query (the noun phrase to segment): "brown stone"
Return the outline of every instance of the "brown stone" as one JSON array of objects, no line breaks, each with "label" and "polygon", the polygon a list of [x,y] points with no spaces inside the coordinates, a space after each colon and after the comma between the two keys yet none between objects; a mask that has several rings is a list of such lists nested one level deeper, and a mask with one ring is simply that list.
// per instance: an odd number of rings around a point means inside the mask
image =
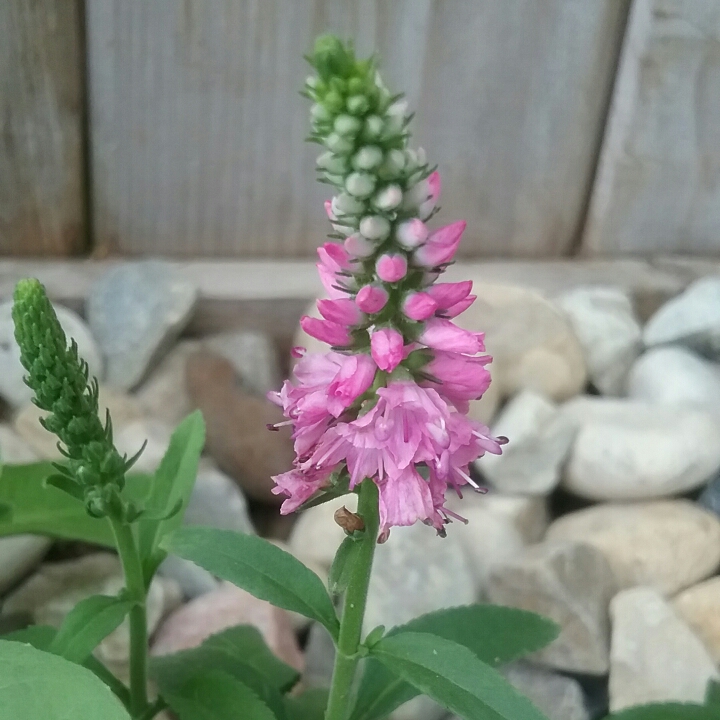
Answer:
[{"label": "brown stone", "polygon": [[186,367],[188,391],[194,406],[202,411],[207,427],[207,448],[222,470],[234,478],[249,496],[262,501],[278,502],[282,499],[271,493],[273,482],[271,477],[291,469],[294,456],[290,429],[286,427],[274,432],[268,430],[267,426],[284,420],[281,410],[266,399],[248,394],[241,386],[231,363],[223,357],[204,351],[189,356]]},{"label": "brown stone", "polygon": [[195,599],[170,615],[157,632],[152,647],[152,654],[156,656],[169,654],[196,647],[209,637],[230,627],[243,624],[254,626],[259,630],[268,646],[280,659],[302,672],[304,661],[294,633],[289,613],[253,596],[228,582],[224,582],[219,588]]}]

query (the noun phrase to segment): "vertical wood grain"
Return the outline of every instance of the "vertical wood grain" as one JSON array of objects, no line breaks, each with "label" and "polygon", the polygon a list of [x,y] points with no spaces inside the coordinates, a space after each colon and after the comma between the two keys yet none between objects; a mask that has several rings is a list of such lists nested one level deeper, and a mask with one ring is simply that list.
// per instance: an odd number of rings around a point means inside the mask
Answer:
[{"label": "vertical wood grain", "polygon": [[83,188],[82,111],[83,90],[80,6],[78,0],[3,0],[0,4],[0,253],[4,255],[68,255],[81,251],[85,243]]},{"label": "vertical wood grain", "polygon": [[298,94],[308,70],[301,58],[319,32],[330,30],[354,39],[360,53],[379,50],[389,87],[405,90],[417,114],[416,139],[440,165],[444,183],[443,218],[469,220],[465,255],[558,256],[570,249],[584,210],[627,7],[627,0],[542,0],[231,0],[155,0],[151,3],[93,0],[88,6],[95,242],[127,253],[184,256],[309,257],[328,231],[321,203],[328,189],[313,182],[316,146],[305,144],[308,106]]},{"label": "vertical wood grain", "polygon": [[630,254],[673,253],[717,254],[720,249],[720,3],[715,0],[635,0],[621,57],[621,62],[582,245],[584,255],[604,256]]}]

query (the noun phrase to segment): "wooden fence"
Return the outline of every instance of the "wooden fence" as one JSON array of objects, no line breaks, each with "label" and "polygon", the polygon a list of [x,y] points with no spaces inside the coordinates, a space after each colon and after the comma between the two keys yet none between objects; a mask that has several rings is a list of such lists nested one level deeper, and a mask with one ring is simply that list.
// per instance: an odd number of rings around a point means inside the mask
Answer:
[{"label": "wooden fence", "polygon": [[312,182],[315,147],[305,144],[308,105],[297,93],[308,70],[300,59],[316,34],[330,29],[355,40],[360,53],[379,49],[389,86],[404,89],[417,112],[416,139],[440,165],[444,183],[443,218],[468,220],[466,256],[524,257],[611,256],[662,252],[716,254],[720,251],[720,0],[183,0],[4,0],[0,5],[0,252],[6,255],[69,255],[87,252],[186,257],[284,258],[309,257],[328,230],[321,203],[327,189]]}]

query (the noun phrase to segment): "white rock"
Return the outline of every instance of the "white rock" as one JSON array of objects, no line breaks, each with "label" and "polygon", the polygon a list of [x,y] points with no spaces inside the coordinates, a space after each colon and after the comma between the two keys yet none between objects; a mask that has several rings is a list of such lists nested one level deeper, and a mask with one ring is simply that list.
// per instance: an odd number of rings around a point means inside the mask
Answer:
[{"label": "white rock", "polygon": [[720,415],[720,365],[705,359],[688,349],[678,346],[661,346],[647,351],[635,362],[628,379],[628,396],[635,400],[666,405],[682,405],[703,408]]},{"label": "white rock", "polygon": [[32,448],[19,434],[14,431],[12,427],[4,423],[0,423],[0,460],[4,464],[20,464],[31,463],[37,461],[38,457]]},{"label": "white rock", "polygon": [[550,645],[534,655],[534,660],[557,669],[592,674],[604,674],[608,668],[608,653],[609,631],[607,613],[608,604],[615,591],[612,571],[602,553],[588,545],[572,542],[544,543],[526,549],[524,553],[492,567],[488,577],[487,596],[491,602],[531,611],[552,619],[561,626],[560,636]]},{"label": "white rock", "polygon": [[634,312],[632,302],[628,293],[620,288],[604,286],[586,287],[577,288],[556,298],[556,303],[568,317],[583,349],[590,380],[605,395],[623,395],[627,373],[641,349],[642,330]]},{"label": "white rock", "polygon": [[603,504],[568,514],[551,523],[546,536],[549,541],[576,541],[590,544],[602,552],[612,568],[618,588],[623,589],[640,585],[651,586],[665,594],[670,595],[711,575],[720,566],[720,522],[715,515],[686,500],[676,500],[631,504]]},{"label": "white rock", "polygon": [[716,576],[697,585],[688,588],[675,597],[672,604],[675,611],[693,630],[701,640],[712,656],[716,664],[720,664],[720,577]]},{"label": "white rock", "polygon": [[611,711],[618,711],[635,705],[669,701],[703,703],[708,680],[719,677],[713,660],[701,642],[661,596],[654,589],[639,587],[620,592],[611,602],[612,632],[610,677],[609,686]]},{"label": "white rock", "polygon": [[492,427],[494,436],[504,436],[510,439],[500,455],[487,455],[475,462],[476,466],[495,488],[504,493],[513,494],[544,495],[552,491],[560,481],[562,465],[566,458],[576,431],[575,424],[559,411],[556,405],[535,391],[527,390],[520,393],[508,403]]},{"label": "white rock", "polygon": [[17,535],[13,536],[0,538],[0,595],[12,587],[32,570],[42,559],[53,542],[48,538],[32,535]]},{"label": "white rock", "polygon": [[88,322],[105,358],[108,384],[124,389],[130,389],[138,385],[150,367],[159,360],[189,321],[197,299],[197,290],[180,272],[167,263],[155,260],[123,263],[108,270],[92,287],[87,302]]},{"label": "white rock", "polygon": [[[0,304],[0,395],[9,403],[15,407],[20,407],[31,401],[33,393],[23,380],[26,372],[20,361],[20,351],[14,336],[14,325],[11,314],[13,303],[9,301]],[[54,304],[55,311],[69,341],[71,337],[77,342],[80,356],[88,363],[90,375],[102,380],[103,376],[103,363],[100,351],[86,323],[78,314],[67,308]]]},{"label": "white rock", "polygon": [[580,425],[565,470],[563,485],[569,491],[591,500],[626,500],[649,499],[679,494],[698,487],[714,475],[720,467],[720,423],[708,412],[691,408],[667,407],[632,401],[600,398],[579,398],[563,407],[563,413]]},{"label": "white rock", "polygon": [[713,357],[720,357],[720,276],[710,276],[695,281],[680,295],[663,305],[650,319],[644,328],[643,339],[648,347],[663,344],[674,343],[681,344]]},{"label": "white rock", "polygon": [[114,434],[115,445],[121,455],[125,454],[129,457],[133,456],[145,445],[143,452],[133,467],[133,472],[153,474],[156,470],[165,454],[169,445],[173,429],[161,421],[152,419],[141,419],[130,423],[118,429]]}]

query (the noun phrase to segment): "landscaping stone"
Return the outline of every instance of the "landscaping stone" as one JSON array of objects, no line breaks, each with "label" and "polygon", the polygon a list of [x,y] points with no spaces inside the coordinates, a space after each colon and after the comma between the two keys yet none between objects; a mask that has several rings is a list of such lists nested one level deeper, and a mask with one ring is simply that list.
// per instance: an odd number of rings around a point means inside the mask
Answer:
[{"label": "landscaping stone", "polygon": [[567,316],[583,349],[589,377],[594,386],[605,395],[624,395],[626,377],[642,346],[642,330],[634,312],[631,298],[625,290],[609,286],[577,287],[556,298],[555,302]]},{"label": "landscaping stone", "polygon": [[0,459],[3,464],[20,464],[31,463],[37,461],[38,455],[24,439],[9,425],[4,423],[0,423]]},{"label": "landscaping stone", "polygon": [[199,646],[208,637],[232,626],[246,624],[256,627],[262,634],[269,648],[283,661],[302,672],[303,657],[297,644],[290,619],[287,612],[253,596],[228,582],[223,582],[220,587],[193,600],[170,615],[158,630],[151,649],[153,655],[164,655]]},{"label": "landscaping stone", "polygon": [[609,632],[607,606],[615,591],[612,572],[603,555],[592,547],[580,543],[566,542],[562,543],[543,543],[529,548],[523,553],[493,566],[489,573],[487,595],[490,602],[528,610],[552,619],[561,626],[560,636],[550,645],[533,655],[535,661],[556,669],[599,675],[607,672]]},{"label": "landscaping stone", "polygon": [[545,495],[552,491],[560,481],[562,465],[569,452],[576,430],[575,424],[559,411],[556,405],[534,391],[526,390],[510,400],[492,427],[494,436],[504,436],[510,439],[500,455],[486,455],[475,462],[476,466],[498,491],[511,494]]},{"label": "landscaping stone", "polygon": [[563,413],[580,426],[565,469],[563,488],[590,500],[628,500],[651,499],[679,494],[697,488],[715,474],[720,467],[720,423],[708,412],[691,408],[662,406],[632,401],[589,397],[575,399],[563,408]]},{"label": "landscaping stone", "polygon": [[720,517],[720,475],[716,475],[705,487],[698,498],[698,503],[704,508],[713,512]]},{"label": "landscaping stone", "polygon": [[144,450],[133,467],[133,472],[153,474],[157,469],[165,454],[170,443],[172,428],[163,422],[155,419],[143,419],[134,421],[120,428],[114,432],[114,443],[120,453],[132,457],[144,446]]},{"label": "landscaping stone", "polygon": [[283,500],[271,492],[274,485],[271,477],[291,469],[294,459],[290,428],[284,427],[273,433],[267,426],[284,420],[281,409],[265,399],[251,395],[241,388],[231,363],[220,356],[203,351],[188,357],[187,368],[188,390],[194,406],[202,411],[207,427],[207,448],[221,469],[233,478],[251,498],[277,504]]},{"label": "landscaping stone", "polygon": [[[0,303],[0,396],[16,409],[32,401],[33,393],[23,380],[26,372],[20,361],[20,351],[14,336],[14,324],[12,318],[12,301]],[[73,338],[77,343],[80,356],[88,363],[90,375],[103,380],[103,363],[100,351],[86,323],[77,313],[60,305],[54,304],[55,311],[68,339]]]},{"label": "landscaping stone", "polygon": [[664,304],[650,319],[644,329],[643,337],[645,344],[649,347],[662,344],[679,344],[692,348],[709,357],[720,358],[720,276],[708,276],[695,281],[681,294]]},{"label": "landscaping stone", "polygon": [[610,608],[613,626],[611,648],[610,683],[610,709],[615,712],[635,705],[667,701],[703,703],[708,680],[719,677],[713,660],[702,643],[659,594],[651,588],[639,587],[620,592],[612,601]]},{"label": "landscaping stone", "polygon": [[687,348],[671,346],[662,346],[649,350],[638,359],[634,365],[628,379],[628,396],[635,400],[667,405],[703,408],[718,415],[720,411],[720,365],[705,359]]},{"label": "landscaping stone", "polygon": [[17,535],[13,536],[0,538],[0,596],[10,589],[38,565],[53,542],[48,538],[32,535]]},{"label": "landscaping stone", "polygon": [[720,665],[720,577],[717,576],[686,589],[674,598],[672,604],[675,611],[693,630],[700,639],[713,658],[716,664]]},{"label": "landscaping stone", "polygon": [[105,358],[107,384],[127,390],[139,384],[151,366],[158,361],[185,327],[193,312],[197,296],[197,289],[167,262],[152,260],[122,263],[108,270],[92,287],[86,304],[89,324]]},{"label": "landscaping stone", "polygon": [[619,590],[640,585],[653,587],[664,594],[671,595],[710,576],[720,566],[720,519],[689,501],[676,500],[631,504],[602,504],[565,515],[551,524],[546,536],[549,541],[573,541],[587,543],[601,551],[609,563]]}]

